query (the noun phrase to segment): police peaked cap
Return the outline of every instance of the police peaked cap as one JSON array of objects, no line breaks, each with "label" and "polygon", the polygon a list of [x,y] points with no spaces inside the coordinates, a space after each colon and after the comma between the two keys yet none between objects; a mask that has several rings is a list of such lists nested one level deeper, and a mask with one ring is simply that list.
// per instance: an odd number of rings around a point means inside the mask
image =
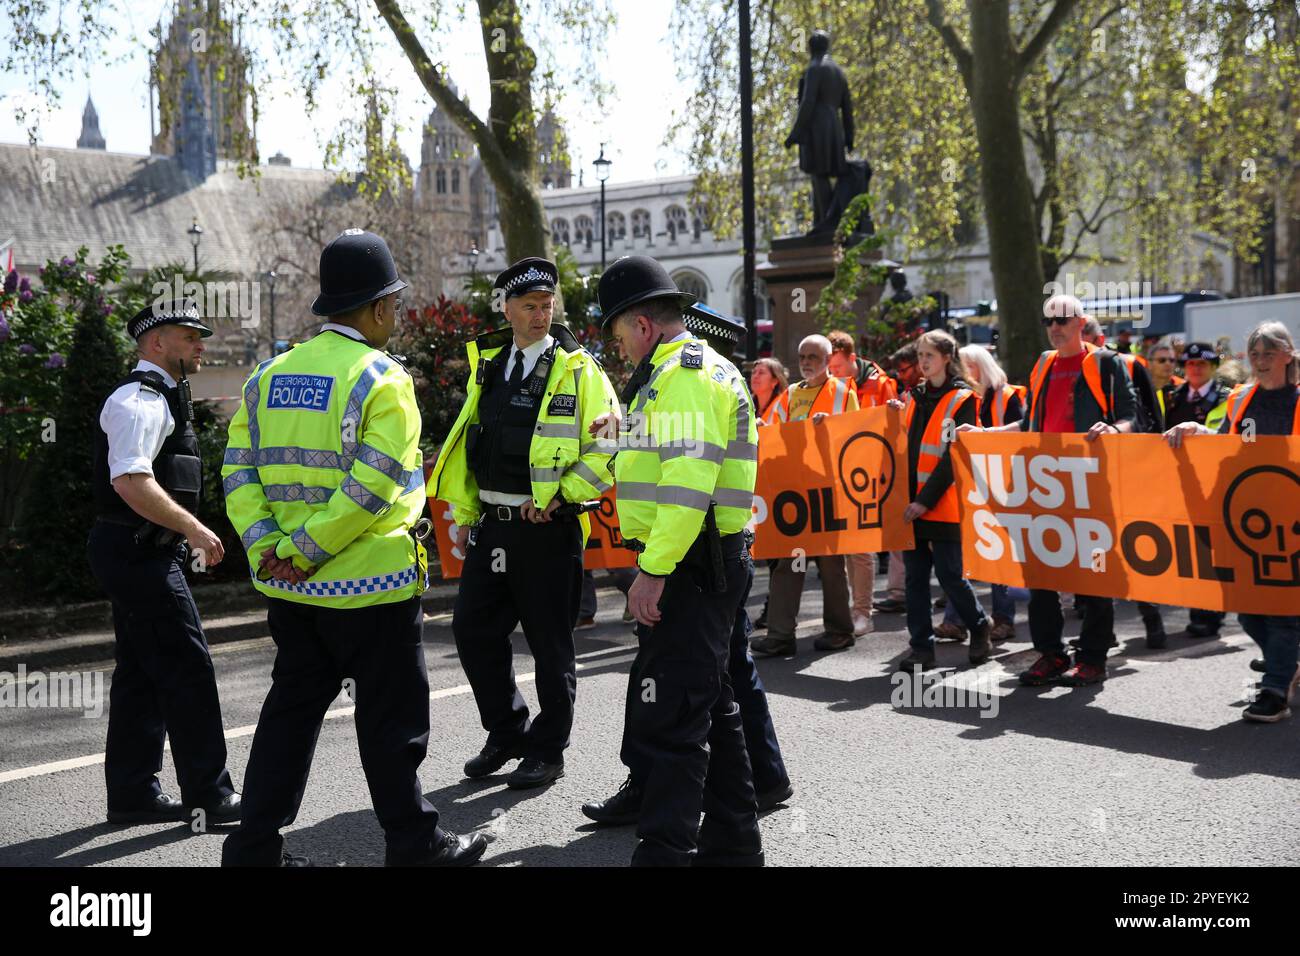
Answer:
[{"label": "police peaked cap", "polygon": [[203,337],[211,336],[214,332],[202,323],[198,305],[194,300],[186,298],[176,302],[170,299],[157,299],[136,313],[127,323],[127,332],[132,338],[137,339],[149,330],[164,325],[175,325],[197,329]]},{"label": "police peaked cap", "polygon": [[1213,363],[1220,362],[1220,357],[1214,347],[1208,343],[1198,342],[1193,342],[1185,346],[1179,361],[1184,362],[1194,359],[1202,359]]},{"label": "police peaked cap", "polygon": [[735,348],[747,330],[745,324],[738,319],[727,316],[701,303],[694,303],[687,308],[683,315],[683,322],[686,329],[696,336],[704,339],[716,350],[725,355],[729,355]]},{"label": "police peaked cap", "polygon": [[673,299],[683,311],[696,301],[695,296],[679,289],[659,262],[648,256],[634,255],[620,258],[608,267],[599,280],[598,297],[602,318],[602,331],[608,330],[611,322],[623,312],[634,306],[653,299]]},{"label": "police peaked cap", "polygon": [[406,288],[408,284],[399,277],[393,257],[385,241],[375,233],[353,228],[346,230],[324,247],[320,259],[320,294],[311,305],[311,311],[318,316],[332,316],[348,312]]},{"label": "police peaked cap", "polygon": [[558,269],[554,262],[539,257],[526,257],[516,262],[498,274],[493,286],[494,290],[503,290],[507,299],[537,291],[555,293],[558,283]]}]

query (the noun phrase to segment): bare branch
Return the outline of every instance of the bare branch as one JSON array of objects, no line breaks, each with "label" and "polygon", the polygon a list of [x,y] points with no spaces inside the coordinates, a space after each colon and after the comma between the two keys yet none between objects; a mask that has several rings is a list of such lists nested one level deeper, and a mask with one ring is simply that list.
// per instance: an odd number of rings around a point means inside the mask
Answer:
[{"label": "bare branch", "polygon": [[[1057,0],[1035,34],[1021,51],[1017,58],[1016,76],[1022,77],[1043,52],[1052,38],[1071,15],[1078,5],[1079,0]],[[928,4],[934,5],[938,0],[927,0]]]},{"label": "bare branch", "polygon": [[926,0],[927,16],[928,21],[941,36],[954,59],[968,90],[972,82],[973,57],[970,51],[963,43],[951,25],[946,22],[940,0]]}]

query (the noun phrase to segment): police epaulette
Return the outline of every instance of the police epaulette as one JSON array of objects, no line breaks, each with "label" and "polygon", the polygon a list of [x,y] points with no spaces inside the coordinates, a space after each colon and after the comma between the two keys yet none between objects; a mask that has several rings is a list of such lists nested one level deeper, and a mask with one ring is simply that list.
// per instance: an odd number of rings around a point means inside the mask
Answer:
[{"label": "police epaulette", "polygon": [[702,369],[704,357],[703,345],[697,340],[690,340],[683,344],[680,364],[682,368]]},{"label": "police epaulette", "polygon": [[138,380],[141,385],[147,387],[162,396],[166,397],[167,387],[165,381],[159,373],[152,371],[146,371],[141,373],[141,378]]},{"label": "police epaulette", "polygon": [[404,355],[396,355],[392,353],[385,352],[385,356],[409,374],[410,374],[410,370],[406,364],[407,357]]},{"label": "police epaulette", "polygon": [[484,333],[475,338],[475,342],[480,352],[495,348],[507,346],[513,339],[513,330],[509,325]]}]

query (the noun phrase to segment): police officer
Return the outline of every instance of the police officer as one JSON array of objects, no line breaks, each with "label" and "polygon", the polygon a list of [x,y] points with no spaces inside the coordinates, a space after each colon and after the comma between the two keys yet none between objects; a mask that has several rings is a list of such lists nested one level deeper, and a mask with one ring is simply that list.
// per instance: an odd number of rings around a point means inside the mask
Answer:
[{"label": "police officer", "polygon": [[633,865],[763,864],[754,790],[739,707],[735,703],[728,668],[730,632],[746,581],[744,528],[750,519],[757,460],[757,430],[751,401],[738,368],[685,329],[681,314],[694,298],[679,291],[660,264],[644,255],[619,258],[602,276],[597,292],[606,330],[611,330],[624,356],[640,364],[623,396],[629,407],[621,426],[615,472],[620,530],[638,556],[638,574],[628,593],[629,608],[637,621],[639,650],[630,672],[626,704],[623,760],[628,767],[648,766]]},{"label": "police officer", "polygon": [[[213,334],[202,322],[195,302],[156,301],[128,321],[127,332],[136,339],[139,361],[130,375],[115,386],[100,408],[93,450],[93,490],[98,516],[87,541],[92,571],[112,601],[116,645],[105,761],[108,819],[112,823],[158,822],[183,819],[201,808],[208,824],[238,821],[241,803],[226,766],[227,755],[214,670],[200,619],[183,571],[192,549],[196,561],[215,566],[224,557],[220,538],[196,518],[202,484],[200,452],[193,425],[187,373],[198,371],[204,349],[201,339]],[[161,768],[164,738],[169,736],[182,799],[163,794],[156,775]]]},{"label": "police officer", "polygon": [[[758,812],[765,812],[790,799],[794,793],[773,724],[764,686],[749,649],[749,640],[753,627],[746,606],[753,579],[753,564],[748,551],[752,533],[745,529],[746,545],[743,557],[746,581],[735,615],[730,637],[728,672],[735,700],[740,709],[744,737],[755,786]],[[585,816],[604,825],[636,824],[640,815],[650,766],[629,764],[629,774],[623,785],[608,799],[583,803],[582,811]],[[742,323],[695,303],[682,314],[685,330],[706,341],[721,356],[732,355],[745,328]],[[635,757],[637,752],[624,745],[623,758]]]},{"label": "police officer", "polygon": [[423,546],[410,534],[426,503],[419,440],[421,424],[411,377],[397,361],[382,351],[401,313],[400,291],[405,290],[385,241],[373,233],[351,228],[325,246],[320,259],[321,292],[311,310],[330,319],[315,337],[257,366],[243,388],[243,402],[230,423],[223,478],[227,511],[247,551],[254,587],[268,597],[268,625],[277,650],[270,689],[260,715],[245,776],[245,810],[241,826],[223,844],[223,865],[310,865],[308,860],[285,853],[279,829],[292,823],[299,809],[324,713],[343,687],[353,699],[360,756],[375,811],[385,833],[387,865],[453,866],[474,864],[487,848],[484,836],[459,837],[440,827],[438,811],[423,797],[417,770],[426,755],[429,731],[428,684],[422,641],[422,595],[428,570]]},{"label": "police officer", "polygon": [[[1184,367],[1185,380],[1170,395],[1165,424],[1169,429],[1186,422],[1194,422],[1216,432],[1225,418],[1230,388],[1214,376],[1220,359],[1212,345],[1201,342],[1192,342],[1184,348],[1180,360]],[[1226,615],[1222,612],[1194,608],[1189,610],[1189,623],[1186,629],[1188,635],[1200,638],[1216,636]]]},{"label": "police officer", "polygon": [[[516,756],[523,759],[506,780],[510,788],[522,789],[546,785],[563,775],[576,695],[576,667],[573,634],[581,594],[587,518],[570,513],[574,504],[599,497],[613,483],[608,466],[615,442],[587,436],[593,419],[616,408],[616,394],[600,366],[563,325],[551,323],[558,273],[553,262],[530,256],[498,274],[493,292],[502,302],[509,326],[483,335],[469,345],[470,378],[466,402],[448,436],[430,479],[434,497],[450,502],[458,529],[457,543],[466,558],[452,620],[458,654],[475,695],[487,741],[480,753],[465,764],[464,774],[472,779],[492,774]],[[520,623],[534,658],[540,711],[533,721],[515,682],[510,635]]]}]

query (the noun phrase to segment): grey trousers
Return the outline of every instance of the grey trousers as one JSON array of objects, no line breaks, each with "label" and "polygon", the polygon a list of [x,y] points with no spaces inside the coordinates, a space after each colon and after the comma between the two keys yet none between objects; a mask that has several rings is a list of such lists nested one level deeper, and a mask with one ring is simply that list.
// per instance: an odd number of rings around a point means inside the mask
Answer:
[{"label": "grey trousers", "polygon": [[[792,558],[778,561],[769,578],[768,637],[784,640],[794,640],[806,571],[795,571]],[[845,559],[841,554],[804,559],[816,562],[823,591],[823,622],[826,633],[832,636],[853,635],[848,577]]]}]

